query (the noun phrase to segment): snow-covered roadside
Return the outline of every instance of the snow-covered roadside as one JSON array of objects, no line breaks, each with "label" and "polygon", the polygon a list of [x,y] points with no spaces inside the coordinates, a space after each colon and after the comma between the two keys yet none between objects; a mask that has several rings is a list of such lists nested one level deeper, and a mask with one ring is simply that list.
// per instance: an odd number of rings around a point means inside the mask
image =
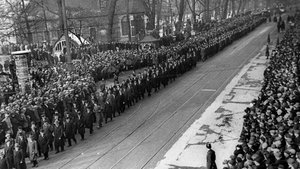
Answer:
[{"label": "snow-covered roadside", "polygon": [[[243,123],[244,108],[247,108],[252,100],[258,97],[261,86],[261,82],[263,79],[263,73],[267,65],[266,57],[258,54],[238,73],[226,87],[225,89],[207,109],[206,109],[201,118],[194,122],[191,126],[172,147],[165,155],[163,160],[157,164],[156,169],[183,168],[206,168],[206,154],[207,150],[205,146],[205,142],[211,142],[213,148],[216,152],[217,159],[216,161],[219,168],[223,166],[222,162],[227,159],[232,155],[240,135]],[[265,47],[260,51],[264,54]]]}]

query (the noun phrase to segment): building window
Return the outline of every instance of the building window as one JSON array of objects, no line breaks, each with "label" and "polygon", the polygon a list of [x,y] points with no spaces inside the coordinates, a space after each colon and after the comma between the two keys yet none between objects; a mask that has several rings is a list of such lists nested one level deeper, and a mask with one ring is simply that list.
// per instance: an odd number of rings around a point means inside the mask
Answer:
[{"label": "building window", "polygon": [[106,8],[107,6],[107,0],[99,0],[98,3],[99,4],[99,8]]},{"label": "building window", "polygon": [[129,34],[129,28],[128,30],[129,26],[128,23],[129,25],[129,23],[126,16],[124,16],[123,18],[122,16],[121,23],[122,36],[128,36]]}]

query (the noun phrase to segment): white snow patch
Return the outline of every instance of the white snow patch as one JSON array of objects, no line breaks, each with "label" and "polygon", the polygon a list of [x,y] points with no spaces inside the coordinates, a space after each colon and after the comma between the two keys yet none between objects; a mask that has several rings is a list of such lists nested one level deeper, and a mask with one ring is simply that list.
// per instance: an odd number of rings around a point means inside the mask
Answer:
[{"label": "white snow patch", "polygon": [[[247,73],[247,74],[251,81],[259,81],[263,80],[263,71],[266,67],[266,65],[260,64],[268,62],[264,58],[256,56],[239,72],[220,94],[212,104],[206,109],[201,118],[195,121],[191,126],[179,139],[164,156],[165,158],[157,164],[156,169],[166,169],[173,168],[173,166],[206,167],[206,154],[207,150],[205,146],[205,142],[211,142],[212,146],[216,153],[217,158],[216,162],[219,168],[223,167],[222,163],[225,159],[229,159],[238,143],[238,140],[242,129],[244,110],[253,99],[257,98],[260,88],[256,86],[252,87],[248,85],[240,82],[246,80],[241,77]],[[224,111],[220,112],[219,108],[223,108]],[[235,88],[238,83],[240,89]],[[239,103],[229,103],[235,101]],[[228,103],[223,103],[224,100]],[[263,30],[261,33],[267,30]]]}]

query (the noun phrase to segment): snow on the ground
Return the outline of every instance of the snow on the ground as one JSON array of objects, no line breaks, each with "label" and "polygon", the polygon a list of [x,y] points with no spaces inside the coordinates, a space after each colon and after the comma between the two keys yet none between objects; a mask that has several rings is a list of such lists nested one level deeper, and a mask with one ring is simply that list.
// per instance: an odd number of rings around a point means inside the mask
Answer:
[{"label": "snow on the ground", "polygon": [[216,153],[217,158],[216,163],[219,168],[223,167],[223,161],[232,155],[236,145],[238,144],[238,140],[242,129],[244,112],[245,108],[247,108],[252,100],[258,97],[261,87],[261,83],[263,79],[263,73],[266,67],[267,63],[266,57],[257,55],[239,72],[227,86],[225,89],[205,111],[200,119],[196,120],[191,126],[171,148],[165,155],[163,160],[157,164],[156,169],[185,168],[206,168],[206,156],[207,150],[205,144],[209,141]]}]

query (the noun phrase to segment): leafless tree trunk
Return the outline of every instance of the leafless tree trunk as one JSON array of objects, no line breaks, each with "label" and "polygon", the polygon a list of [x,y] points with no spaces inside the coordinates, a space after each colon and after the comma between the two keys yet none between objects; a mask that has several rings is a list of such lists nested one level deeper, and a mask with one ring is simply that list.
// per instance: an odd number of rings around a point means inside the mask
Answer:
[{"label": "leafless tree trunk", "polygon": [[27,32],[27,39],[28,43],[32,43],[33,39],[31,29],[30,31],[30,26],[28,18],[28,13],[27,13],[25,4],[24,0],[21,0],[21,4],[24,11],[25,9],[24,14],[24,18],[26,26]]},{"label": "leafless tree trunk", "polygon": [[152,8],[151,17],[150,24],[151,22],[151,26],[154,30],[155,26],[155,21],[156,7],[156,0],[152,0]]},{"label": "leafless tree trunk", "polygon": [[232,16],[235,16],[236,14],[235,4],[235,0],[231,0],[232,12]]},{"label": "leafless tree trunk", "polygon": [[59,26],[61,31],[59,31],[59,35],[57,36],[59,36],[63,35],[63,31],[62,31],[64,28],[63,23],[63,19],[62,15],[63,17],[62,4],[62,0],[57,0],[58,8],[59,22]]},{"label": "leafless tree trunk", "polygon": [[196,21],[196,0],[191,0],[191,4],[189,0],[186,0],[187,3],[192,14],[192,23],[194,24]]},{"label": "leafless tree trunk", "polygon": [[205,6],[206,16],[206,21],[209,21],[211,19],[210,12],[210,1],[208,0],[206,0]]},{"label": "leafless tree trunk", "polygon": [[228,6],[229,0],[225,0],[224,3],[223,17],[221,18],[226,19],[227,18],[228,8]]},{"label": "leafless tree trunk", "polygon": [[243,0],[239,0],[239,6],[238,4],[237,14],[241,13],[240,12]]},{"label": "leafless tree trunk", "polygon": [[220,16],[221,12],[220,8],[221,9],[220,5],[221,7],[221,0],[216,0],[214,5],[215,11],[215,19],[220,19],[221,17]]},{"label": "leafless tree trunk", "polygon": [[179,9],[179,11],[178,16],[179,14],[178,19],[178,21],[176,27],[176,31],[178,34],[181,30],[183,18],[185,7],[185,0],[180,0]]},{"label": "leafless tree trunk", "polygon": [[40,1],[42,2],[43,10],[44,21],[46,33],[46,35],[45,39],[48,44],[50,41],[49,33],[47,24],[46,9],[45,5],[44,0]]},{"label": "leafless tree trunk", "polygon": [[250,1],[242,0],[242,6],[241,11],[244,12],[246,6],[249,2]]},{"label": "leafless tree trunk", "polygon": [[266,0],[266,7],[270,7],[271,5],[271,0]]},{"label": "leafless tree trunk", "polygon": [[157,27],[156,27],[159,31],[160,27],[161,13],[162,5],[162,0],[158,0],[157,7],[157,24],[156,22]]},{"label": "leafless tree trunk", "polygon": [[254,10],[256,13],[258,6],[258,0],[254,0]]},{"label": "leafless tree trunk", "polygon": [[108,15],[108,23],[107,34],[107,38],[108,42],[112,42],[113,40],[113,29],[114,19],[115,11],[117,0],[110,0]]},{"label": "leafless tree trunk", "polygon": [[126,16],[128,24],[128,31],[129,29],[128,36],[128,41],[131,42],[131,26],[129,14],[129,0],[126,0]]},{"label": "leafless tree trunk", "polygon": [[150,1],[151,0],[142,0],[143,5],[145,9],[146,13],[145,13],[149,20],[148,24],[147,25],[148,30],[154,29],[155,27],[155,22],[156,6],[156,0],[152,0],[151,4]]}]

